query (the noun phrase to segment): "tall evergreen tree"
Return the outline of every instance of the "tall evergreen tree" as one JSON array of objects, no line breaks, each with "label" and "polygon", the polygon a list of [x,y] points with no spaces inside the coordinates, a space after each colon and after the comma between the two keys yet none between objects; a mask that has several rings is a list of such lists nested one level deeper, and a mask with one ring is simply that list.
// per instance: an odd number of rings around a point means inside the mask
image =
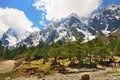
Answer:
[{"label": "tall evergreen tree", "polygon": [[4,51],[4,46],[2,45],[2,41],[0,41],[0,57],[3,57],[4,53],[5,49]]}]

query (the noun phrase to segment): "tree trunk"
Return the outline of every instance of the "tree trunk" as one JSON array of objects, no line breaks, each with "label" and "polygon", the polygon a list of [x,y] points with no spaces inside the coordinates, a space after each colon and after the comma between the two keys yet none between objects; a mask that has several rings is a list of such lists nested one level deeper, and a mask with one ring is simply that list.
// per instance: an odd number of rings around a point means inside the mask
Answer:
[{"label": "tree trunk", "polygon": [[45,63],[48,62],[48,57],[46,56],[43,57],[44,61],[43,59],[43,64],[47,64]]},{"label": "tree trunk", "polygon": [[92,57],[91,52],[89,56],[90,64],[92,63]]},{"label": "tree trunk", "polygon": [[81,56],[77,56],[77,58],[79,62],[79,64],[78,62],[79,66],[80,68],[83,64],[83,58]]}]

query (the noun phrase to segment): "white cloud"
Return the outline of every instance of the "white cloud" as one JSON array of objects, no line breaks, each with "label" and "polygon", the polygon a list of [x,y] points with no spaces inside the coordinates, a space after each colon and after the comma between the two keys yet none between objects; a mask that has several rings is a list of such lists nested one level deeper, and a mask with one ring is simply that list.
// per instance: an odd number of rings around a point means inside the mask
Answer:
[{"label": "white cloud", "polygon": [[34,28],[30,28],[26,31],[31,32],[39,31],[41,30],[37,27],[32,27]]},{"label": "white cloud", "polygon": [[34,8],[35,6],[37,10],[45,11],[46,13],[46,18],[49,20],[60,19],[69,15],[72,13],[76,13],[80,16],[83,17],[81,16],[86,16],[93,12],[96,8],[97,9],[100,4],[102,0],[35,0],[37,1],[33,4]]},{"label": "white cloud", "polygon": [[45,26],[48,24],[45,24],[45,13],[42,13],[41,21],[40,22],[39,21],[40,25]]},{"label": "white cloud", "polygon": [[30,21],[29,21],[23,11],[17,10],[18,9],[8,8],[4,8],[6,9],[0,8],[0,38],[2,36],[4,32],[8,30],[8,28],[13,27],[11,28],[15,28],[21,31],[25,31],[30,28],[32,28],[30,27],[34,24]]}]

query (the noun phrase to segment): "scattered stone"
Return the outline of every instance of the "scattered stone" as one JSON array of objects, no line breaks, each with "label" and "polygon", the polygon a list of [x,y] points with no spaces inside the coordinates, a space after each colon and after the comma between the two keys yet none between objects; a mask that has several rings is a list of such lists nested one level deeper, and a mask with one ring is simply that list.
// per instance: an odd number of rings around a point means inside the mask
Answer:
[{"label": "scattered stone", "polygon": [[88,74],[84,74],[81,79],[82,80],[90,80],[90,78]]}]

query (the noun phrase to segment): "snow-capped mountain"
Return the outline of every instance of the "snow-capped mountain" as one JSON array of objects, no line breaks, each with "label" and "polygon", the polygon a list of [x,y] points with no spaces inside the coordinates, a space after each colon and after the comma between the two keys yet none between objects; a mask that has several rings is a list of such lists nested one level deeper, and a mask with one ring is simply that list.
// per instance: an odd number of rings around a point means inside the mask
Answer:
[{"label": "snow-capped mountain", "polygon": [[46,26],[46,27],[42,32],[41,38],[42,37],[44,42],[49,43],[56,42],[60,40],[65,41],[75,41],[77,36],[78,36],[79,32],[82,36],[84,36],[85,41],[87,39],[92,40],[90,39],[94,38],[94,31],[90,28],[84,23],[83,18],[78,17],[76,14],[72,14],[66,18],[60,19],[62,20],[55,21]]},{"label": "snow-capped mountain", "polygon": [[13,28],[9,28],[7,32],[4,33],[2,39],[1,38],[2,41],[4,46],[14,46],[23,39],[24,39],[30,34],[27,32],[24,33],[22,32],[17,29]]},{"label": "snow-capped mountain", "polygon": [[37,46],[39,43],[40,42],[42,41],[41,35],[41,31],[35,31],[33,32],[28,36],[24,39],[17,43],[18,47],[20,45],[26,44],[24,45],[27,45],[28,47],[32,45],[34,46]]},{"label": "snow-capped mountain", "polygon": [[115,31],[119,29],[120,29],[120,5],[113,5],[109,6],[106,8],[101,9],[100,11],[95,14],[93,14],[90,18],[89,23],[89,27],[92,27],[97,33],[97,31],[101,31],[102,33],[107,34]]},{"label": "snow-capped mountain", "polygon": [[77,36],[82,36],[84,40],[84,42],[86,42],[95,38],[95,36],[99,33],[107,35],[110,33],[112,33],[118,31],[120,28],[120,6],[118,5],[112,5],[105,8],[104,8],[88,17],[82,17],[82,18],[73,13],[67,17],[60,20],[58,20],[54,21],[49,24],[41,31],[35,31],[24,37],[25,33],[24,35],[19,32],[20,31],[15,30],[15,31],[11,29],[9,30],[5,33],[4,34],[2,38],[3,44],[6,46],[22,45],[24,44],[28,46],[33,45],[35,46],[39,44],[40,41],[42,41],[48,44],[59,41],[59,40],[64,42],[65,41],[75,41]]}]

